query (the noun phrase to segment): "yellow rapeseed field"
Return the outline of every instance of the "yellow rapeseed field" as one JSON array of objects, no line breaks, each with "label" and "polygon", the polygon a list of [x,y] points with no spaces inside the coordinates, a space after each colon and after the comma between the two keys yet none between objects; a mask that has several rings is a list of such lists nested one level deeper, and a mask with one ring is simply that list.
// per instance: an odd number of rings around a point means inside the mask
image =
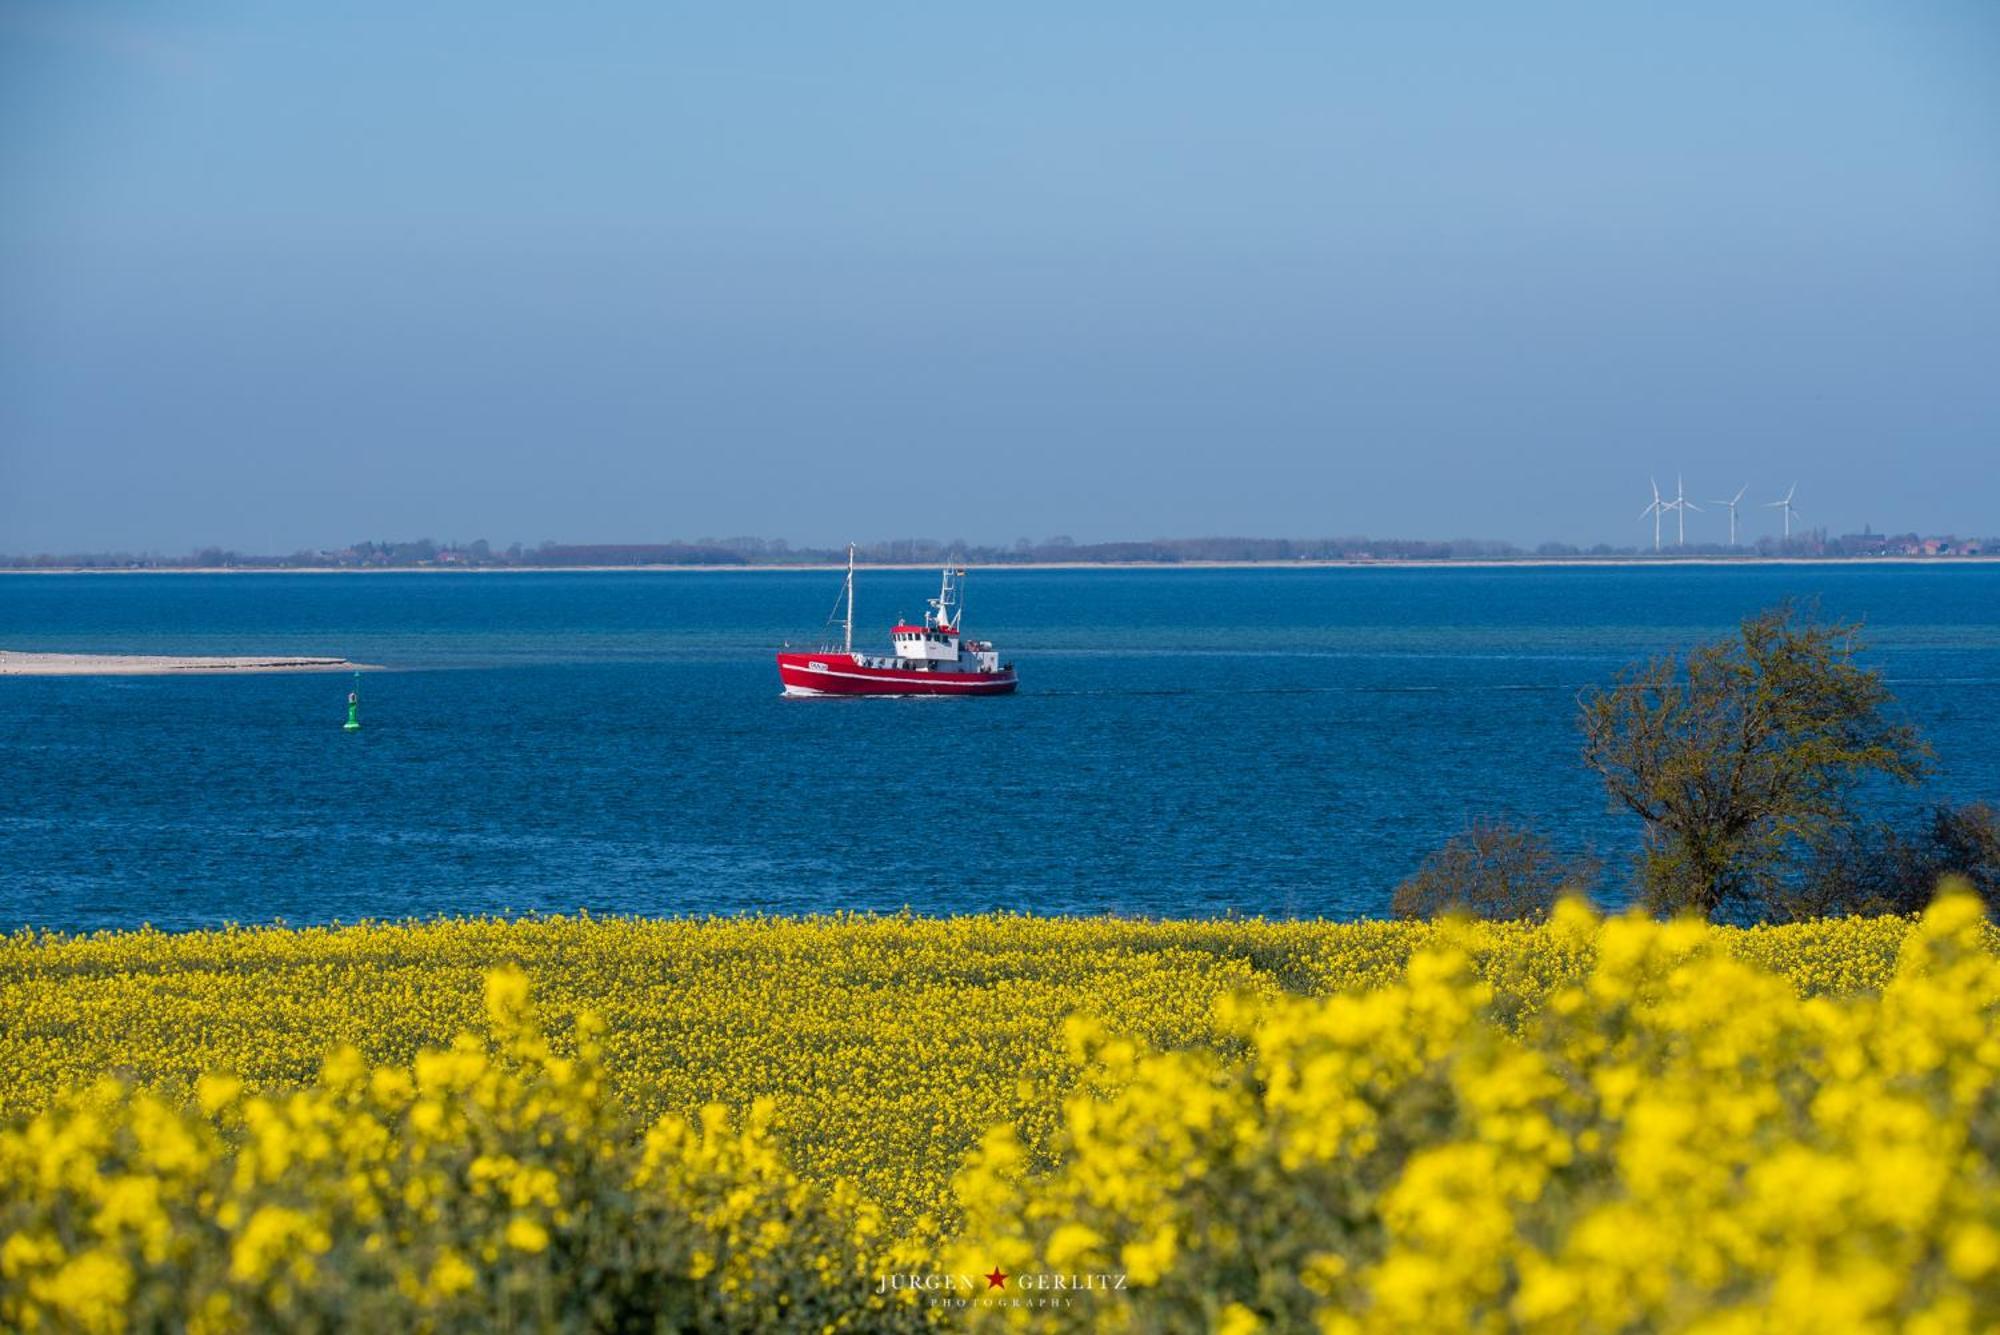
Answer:
[{"label": "yellow rapeseed field", "polygon": [[1973,899],[1953,897],[1921,921],[1861,919],[1746,931],[1561,910],[1546,926],[896,918],[464,921],[325,929],[11,937],[0,943],[0,1329],[875,1329],[989,1323],[1100,1329],[1985,1329],[2000,1321],[2000,942]]}]

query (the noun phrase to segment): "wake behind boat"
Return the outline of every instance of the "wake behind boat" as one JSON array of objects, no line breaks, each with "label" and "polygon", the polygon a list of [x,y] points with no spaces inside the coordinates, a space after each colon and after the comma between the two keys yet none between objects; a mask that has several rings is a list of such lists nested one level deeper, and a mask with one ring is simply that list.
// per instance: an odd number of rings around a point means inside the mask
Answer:
[{"label": "wake behind boat", "polygon": [[893,653],[884,657],[857,653],[853,647],[854,601],[854,547],[850,543],[844,593],[843,643],[838,647],[827,645],[810,652],[782,649],[776,657],[786,696],[866,695],[889,696],[999,695],[1014,692],[1017,678],[1011,664],[1002,664],[992,643],[964,638],[961,631],[963,567],[945,566],[939,596],[930,600],[922,624],[898,624],[891,629]]}]

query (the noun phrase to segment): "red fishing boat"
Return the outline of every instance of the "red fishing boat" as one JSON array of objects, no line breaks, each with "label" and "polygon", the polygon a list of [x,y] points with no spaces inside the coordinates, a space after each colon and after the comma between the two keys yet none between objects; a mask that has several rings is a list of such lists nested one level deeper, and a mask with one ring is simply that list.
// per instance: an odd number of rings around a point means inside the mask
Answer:
[{"label": "red fishing boat", "polygon": [[824,645],[810,652],[785,647],[776,656],[784,693],[789,696],[913,696],[996,695],[1014,692],[1017,680],[1012,665],[1002,663],[992,643],[966,638],[961,631],[964,568],[945,566],[939,596],[932,599],[921,624],[897,624],[891,631],[893,651],[886,655],[871,655],[854,651],[854,548],[850,544],[844,592],[843,640],[840,646]]}]

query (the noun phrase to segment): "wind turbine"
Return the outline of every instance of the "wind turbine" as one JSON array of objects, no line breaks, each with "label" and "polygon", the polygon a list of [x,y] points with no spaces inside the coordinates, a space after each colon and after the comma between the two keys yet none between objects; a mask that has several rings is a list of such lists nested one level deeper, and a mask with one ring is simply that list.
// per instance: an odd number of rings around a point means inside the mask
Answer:
[{"label": "wind turbine", "polygon": [[1677,545],[1685,547],[1685,513],[1691,509],[1699,512],[1701,508],[1685,498],[1683,480],[1677,474],[1677,493],[1675,499],[1662,505],[1662,510],[1672,510],[1677,512],[1678,522],[1678,532]]},{"label": "wind turbine", "polygon": [[1747,483],[1734,497],[1727,501],[1714,500],[1710,503],[1725,507],[1728,511],[1729,517],[1729,544],[1733,547],[1737,545],[1737,507],[1747,490]]},{"label": "wind turbine", "polygon": [[1784,527],[1784,537],[1789,541],[1791,521],[1798,513],[1792,503],[1797,484],[1794,482],[1784,497],[1777,501],[1765,503],[1765,508],[1779,508],[1783,511]]},{"label": "wind turbine", "polygon": [[1656,554],[1661,548],[1661,518],[1668,506],[1661,498],[1656,479],[1651,480],[1653,498],[1651,504],[1642,511],[1639,518],[1643,519],[1650,515],[1655,519],[1655,548]]}]

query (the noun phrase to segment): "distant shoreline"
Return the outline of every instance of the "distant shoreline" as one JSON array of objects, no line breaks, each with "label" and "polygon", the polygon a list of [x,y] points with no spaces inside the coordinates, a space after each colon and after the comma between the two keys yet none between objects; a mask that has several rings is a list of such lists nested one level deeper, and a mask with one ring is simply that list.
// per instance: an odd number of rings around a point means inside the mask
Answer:
[{"label": "distant shoreline", "polygon": [[[1836,556],[1540,557],[1441,559],[1306,559],[1286,561],[1111,561],[967,563],[982,571],[1398,569],[1636,568],[1779,566],[1928,566],[2000,564],[2000,554],[1933,556]],[[0,576],[305,575],[408,575],[441,574],[460,576],[579,573],[693,573],[746,574],[844,571],[844,565],[835,561],[790,564],[522,565],[140,567],[0,567]],[[936,570],[941,562],[864,563],[857,568],[872,571]]]}]

